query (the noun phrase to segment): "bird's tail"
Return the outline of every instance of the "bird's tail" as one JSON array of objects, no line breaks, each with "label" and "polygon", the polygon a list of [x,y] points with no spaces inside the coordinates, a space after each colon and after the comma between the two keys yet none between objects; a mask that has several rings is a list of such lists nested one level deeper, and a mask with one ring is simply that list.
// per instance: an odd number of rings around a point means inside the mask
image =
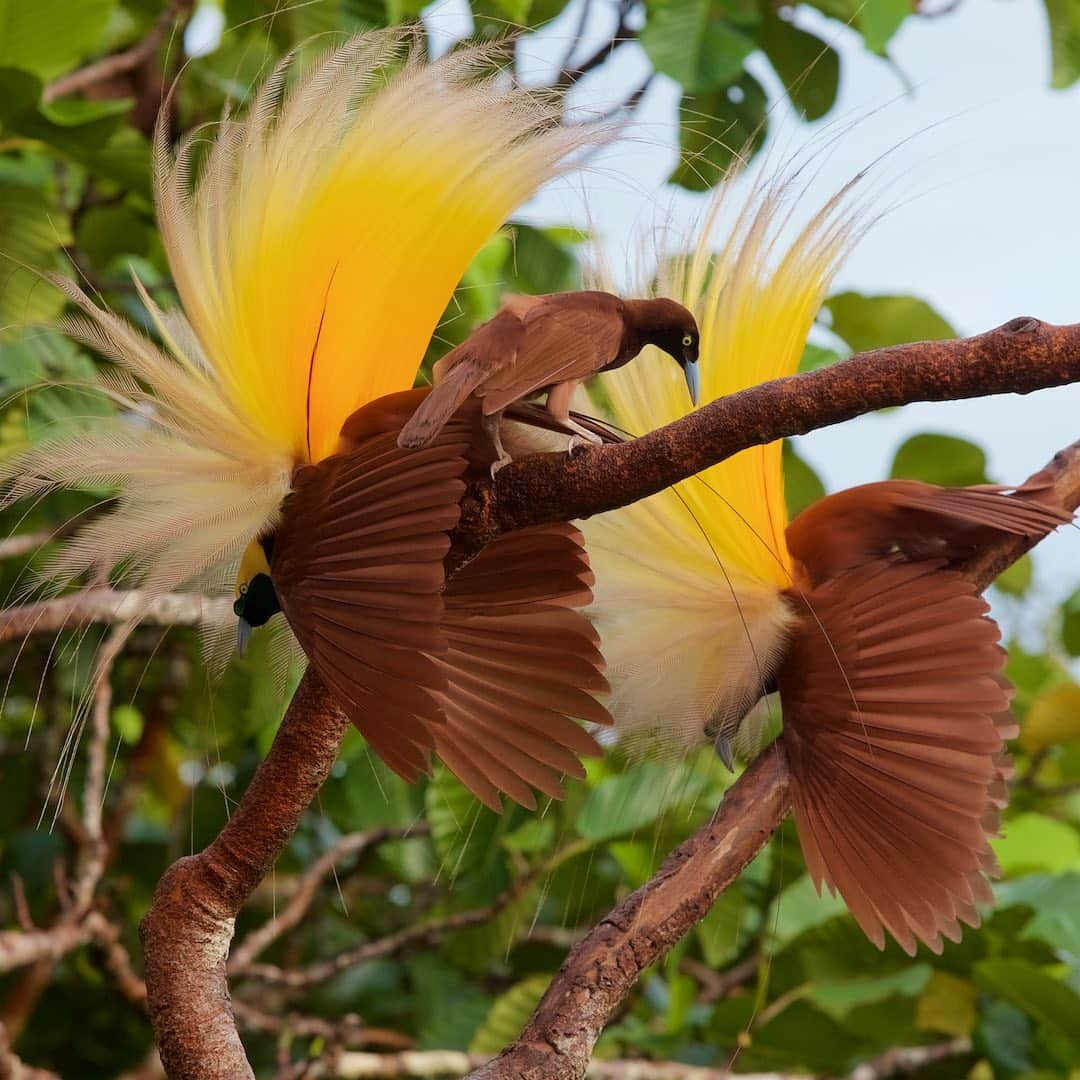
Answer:
[{"label": "bird's tail", "polygon": [[996,830],[1008,767],[1003,741],[1012,735],[1008,686],[1001,674],[1005,653],[998,643],[999,631],[973,584],[935,562],[916,564],[879,561],[843,574],[808,593],[791,597],[801,616],[777,679],[784,710],[783,742],[790,762],[792,801],[804,856],[815,883],[839,892],[869,938],[883,948],[886,930],[911,954],[918,939],[940,952],[943,937],[958,940],[961,924],[978,925],[977,904],[991,900],[986,875],[997,871],[989,840]]},{"label": "bird's tail", "polygon": [[584,776],[578,755],[599,753],[597,742],[573,718],[606,725],[610,716],[590,693],[607,690],[596,631],[578,609],[591,601],[592,575],[580,531],[567,523],[525,529],[497,539],[452,578],[445,589],[443,625],[449,648],[437,657],[450,683],[445,703],[446,723],[433,728],[436,752],[471,791],[490,808],[501,810],[500,792],[532,810],[537,805],[532,787],[555,799],[563,796],[559,775]]},{"label": "bird's tail", "polygon": [[404,448],[418,448],[426,446],[434,439],[453,415],[465,402],[477,383],[476,372],[465,363],[451,368],[446,375],[424,399],[413,415],[403,427],[398,438],[398,446]]}]

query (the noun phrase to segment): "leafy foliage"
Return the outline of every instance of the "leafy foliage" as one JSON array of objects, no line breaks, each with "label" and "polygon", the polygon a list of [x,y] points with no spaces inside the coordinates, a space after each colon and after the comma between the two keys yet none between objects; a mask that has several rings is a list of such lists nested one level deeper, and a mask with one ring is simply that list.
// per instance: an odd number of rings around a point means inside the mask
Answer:
[{"label": "leafy foliage", "polygon": [[[814,892],[789,823],[689,937],[647,976],[600,1042],[597,1054],[721,1065],[735,1054],[737,1069],[839,1073],[890,1048],[970,1036],[973,1053],[928,1076],[1065,1077],[1080,1063],[1080,693],[1069,664],[1080,652],[1079,592],[1048,621],[1043,648],[1012,646],[1009,667],[1024,733],[1015,748],[1019,777],[999,856],[1006,875],[985,925],[939,956],[874,950],[834,898]],[[349,1015],[416,1047],[494,1051],[515,1034],[575,938],[654,873],[668,851],[708,819],[732,779],[708,748],[681,762],[634,763],[613,752],[534,816],[512,806],[500,817],[478,805],[444,768],[413,788],[402,783],[353,735],[287,854],[239,920],[238,941],[282,910],[302,873],[346,834],[385,825],[396,838],[341,861],[300,922],[258,959],[295,970],[404,930],[479,912],[482,917],[288,992],[241,972],[232,989],[239,1004],[338,1024]],[[82,65],[145,41],[164,11],[164,0],[0,0],[0,456],[108,407],[78,385],[103,361],[35,325],[61,311],[61,297],[35,271],[76,273],[118,310],[146,322],[127,273],[132,265],[164,304],[175,302],[150,202],[147,102],[153,113],[179,66],[178,40],[166,34],[143,62],[87,95],[52,95],[45,88]],[[272,680],[265,637],[221,677],[210,674],[194,631],[143,628],[134,634],[114,670],[105,821],[111,854],[98,902],[132,956],[138,957],[137,925],[167,864],[215,837],[275,734],[287,693]],[[768,100],[753,71],[770,64],[800,115],[812,122],[831,111],[842,71],[839,57],[789,6],[746,0],[647,0],[628,16],[653,67],[683,89],[677,183],[700,191],[765,135]],[[20,930],[19,889],[40,928],[62,918],[53,867],[73,864],[86,760],[77,753],[59,812],[49,786],[65,740],[78,726],[101,631],[0,645],[6,685],[0,712],[0,930]],[[146,1059],[152,1037],[144,1013],[121,994],[100,944],[90,942],[39,968],[0,973],[0,1018],[24,1060],[84,1080],[120,1076]],[[417,0],[329,0],[293,5],[227,0],[225,36],[208,54],[188,64],[170,106],[173,131],[188,131],[240,103],[260,72],[309,35],[416,19]],[[492,240],[470,268],[431,347],[430,362],[494,312],[504,291],[551,292],[576,286],[579,234],[517,223]],[[807,349],[806,368],[833,362],[841,352],[952,334],[950,326],[922,299],[844,293],[827,305],[833,346]],[[950,484],[985,480],[986,456],[972,443],[933,433],[913,438],[898,450],[892,473]],[[906,0],[812,0],[819,12],[854,26],[871,52],[882,54],[914,6]],[[514,25],[535,28],[564,12],[563,0],[473,0],[474,36],[486,40]],[[66,493],[0,514],[1,535],[49,531],[110,493]],[[1058,87],[1080,77],[1080,21],[1074,0],[1047,0]],[[281,1030],[244,1032],[259,1076],[274,1076],[280,1052],[314,1058],[326,1042],[284,1023]],[[789,447],[784,456],[792,513],[825,491],[814,471]],[[0,596],[17,597],[47,551],[0,559]]]}]

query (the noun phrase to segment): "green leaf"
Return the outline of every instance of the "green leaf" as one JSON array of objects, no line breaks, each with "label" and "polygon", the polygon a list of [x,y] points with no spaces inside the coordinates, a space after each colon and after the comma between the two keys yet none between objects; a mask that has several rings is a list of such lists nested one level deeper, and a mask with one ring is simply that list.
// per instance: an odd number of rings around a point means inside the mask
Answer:
[{"label": "green leaf", "polygon": [[912,479],[945,486],[961,486],[986,483],[986,457],[983,450],[967,440],[947,435],[926,433],[913,436],[900,446],[894,458],[890,472],[892,478]]},{"label": "green leaf", "polygon": [[928,964],[916,964],[886,975],[838,980],[815,981],[808,990],[805,998],[839,1021],[843,1021],[852,1010],[899,996],[911,998],[924,994],[933,973]]},{"label": "green leaf", "polygon": [[576,827],[583,839],[602,841],[625,835],[653,823],[670,808],[697,798],[710,786],[708,779],[682,766],[668,767],[648,762],[637,766],[620,775],[607,778],[590,792],[577,818]]},{"label": "green leaf", "polygon": [[783,444],[782,457],[785,497],[789,519],[794,517],[805,508],[823,498],[826,493],[824,485],[812,467],[803,460],[794,449],[790,440],[785,440]]},{"label": "green leaf", "polygon": [[471,1053],[486,1055],[495,1055],[517,1038],[548,987],[553,976],[546,974],[532,975],[518,983],[495,1000],[485,1020],[474,1036],[469,1047]]},{"label": "green leaf", "polygon": [[14,66],[30,71],[44,79],[52,78],[69,70],[100,49],[107,22],[116,0],[49,0],[43,3],[32,0],[0,0],[0,66]]},{"label": "green leaf", "polygon": [[1060,89],[1070,86],[1080,78],[1080,4],[1075,0],[1044,0],[1048,18],[1052,59],[1052,87]]},{"label": "green leaf", "polygon": [[1060,876],[1034,875],[1015,881],[1000,883],[995,888],[996,905],[999,909],[1019,905],[1031,908],[1035,916],[1025,924],[1020,934],[1021,940],[1041,940],[1058,950],[1080,957],[1080,874],[1068,873]]},{"label": "green leaf", "polygon": [[433,842],[444,872],[451,880],[469,875],[483,867],[498,851],[496,839],[502,825],[502,818],[483,806],[443,765],[438,765],[425,792],[425,805]]},{"label": "green leaf", "polygon": [[977,989],[971,982],[944,971],[936,971],[919,997],[916,1008],[916,1026],[921,1029],[959,1037],[970,1036],[975,1026],[977,1017]]},{"label": "green leaf", "polygon": [[1024,595],[1032,583],[1034,571],[1034,565],[1030,555],[1024,554],[995,578],[994,585],[1001,591],[1009,595],[1018,596]]},{"label": "green leaf", "polygon": [[1072,870],[1080,870],[1080,836],[1073,827],[1044,815],[1028,811],[1010,819],[1006,823],[1004,836],[991,842],[1004,875],[1018,877],[1024,874],[1040,872],[1061,873]]},{"label": "green leaf", "polygon": [[819,346],[808,342],[804,348],[803,354],[798,368],[799,372],[814,371],[837,362],[841,358],[835,350]]},{"label": "green leaf", "polygon": [[797,27],[780,12],[769,7],[762,28],[761,45],[772,66],[784,84],[793,105],[804,120],[813,121],[822,118],[834,105],[838,94],[840,65],[837,52],[816,36]]},{"label": "green leaf", "polygon": [[857,22],[867,48],[875,53],[884,54],[886,45],[906,18],[913,10],[912,0],[863,0],[860,8]]},{"label": "green leaf", "polygon": [[113,709],[111,715],[111,722],[114,729],[125,743],[129,745],[137,744],[142,734],[144,726],[144,718],[140,710],[131,705],[120,705]]},{"label": "green leaf", "polygon": [[12,185],[0,185],[0,326],[38,322],[50,319],[58,314],[64,303],[63,295],[34,271],[56,268],[56,253],[72,240],[69,221],[65,211],[50,203],[38,190]]},{"label": "green leaf", "polygon": [[766,135],[767,96],[758,82],[747,72],[729,86],[700,97],[685,95],[681,107],[680,140],[680,163],[672,174],[671,181],[689,190],[702,191],[710,189],[737,164],[748,160],[761,146]]},{"label": "green leaf", "polygon": [[578,287],[580,266],[571,246],[566,240],[566,231],[552,228],[544,229],[519,224],[514,226],[512,253],[504,272],[505,285],[509,290],[533,294],[570,291]]},{"label": "green leaf", "polygon": [[986,1055],[994,1067],[1009,1071],[1017,1071],[1030,1068],[1031,1024],[1027,1017],[1017,1008],[1003,1001],[993,1001],[983,1006],[973,1041],[976,1052]]},{"label": "green leaf", "polygon": [[721,894],[708,913],[696,926],[695,931],[706,964],[712,969],[721,969],[738,956],[750,934],[755,931],[760,920],[759,911],[748,903],[742,885],[737,881]]},{"label": "green leaf", "polygon": [[1062,614],[1061,639],[1063,645],[1070,656],[1080,656],[1080,588],[1069,596],[1061,608]]},{"label": "green leaf", "polygon": [[912,296],[896,295],[869,296],[850,291],[831,296],[823,305],[831,313],[831,328],[855,353],[896,344],[926,340],[940,340],[957,336],[952,326],[925,301]]},{"label": "green leaf", "polygon": [[641,43],[657,71],[674,79],[688,92],[705,93],[734,83],[742,73],[744,61],[754,49],[755,43],[732,24],[720,5],[710,0],[651,0],[647,6],[647,22],[641,34]]},{"label": "green leaf", "polygon": [[523,854],[530,854],[544,851],[551,847],[555,834],[556,826],[554,818],[550,815],[543,817],[533,816],[512,832],[503,837],[502,843],[508,849]]},{"label": "green leaf", "polygon": [[16,68],[0,66],[0,122],[6,122],[9,118],[35,106],[41,97],[42,81],[30,73]]},{"label": "green leaf", "polygon": [[975,967],[976,980],[986,990],[1011,1003],[1056,1035],[1068,1041],[1080,1052],[1080,1026],[1076,1023],[1080,1013],[1080,997],[1065,984],[1055,979],[1030,962],[1024,960],[1003,958],[983,961]]},{"label": "green leaf", "polygon": [[846,906],[840,896],[834,896],[826,890],[819,896],[809,875],[805,874],[785,889],[774,901],[766,918],[766,925],[772,927],[772,938],[777,952],[805,932],[819,926],[846,912]]},{"label": "green leaf", "polygon": [[1021,744],[1032,754],[1044,748],[1080,740],[1080,687],[1072,683],[1051,688],[1040,694],[1032,701],[1025,718],[1021,734]]}]

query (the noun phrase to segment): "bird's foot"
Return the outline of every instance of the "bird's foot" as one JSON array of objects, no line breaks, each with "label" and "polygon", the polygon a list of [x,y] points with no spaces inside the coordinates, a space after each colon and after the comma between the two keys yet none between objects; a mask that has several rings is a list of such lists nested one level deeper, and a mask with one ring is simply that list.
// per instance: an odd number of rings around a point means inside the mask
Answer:
[{"label": "bird's foot", "polygon": [[490,466],[490,475],[492,480],[494,480],[498,472],[512,461],[511,456],[504,453],[499,456]]},{"label": "bird's foot", "polygon": [[567,448],[568,456],[573,457],[574,452],[577,448],[594,446],[602,443],[602,439],[594,433],[586,429],[580,428],[578,433],[570,436],[568,441]]}]

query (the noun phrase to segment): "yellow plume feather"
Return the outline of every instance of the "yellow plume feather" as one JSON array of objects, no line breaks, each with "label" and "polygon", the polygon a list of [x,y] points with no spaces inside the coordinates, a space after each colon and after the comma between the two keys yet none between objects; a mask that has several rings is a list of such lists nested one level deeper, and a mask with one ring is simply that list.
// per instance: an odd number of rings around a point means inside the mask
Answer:
[{"label": "yellow plume feather", "polygon": [[[780,442],[745,451],[647,500],[585,522],[584,529],[597,581],[591,613],[600,630],[613,688],[610,708],[623,734],[661,737],[683,746],[699,740],[705,728],[735,721],[756,697],[774,667],[790,617],[779,591],[790,584],[790,559],[783,536],[787,525]],[[860,231],[860,217],[849,208],[848,187],[827,203],[784,249],[783,234],[790,223],[793,181],[782,178],[756,186],[723,244],[716,245],[715,229],[735,195],[730,180],[717,190],[692,252],[661,267],[655,288],[690,307],[700,324],[701,403],[797,371],[810,329],[839,264]],[[593,405],[621,428],[637,435],[680,418],[692,409],[682,375],[672,364],[647,357],[597,379]]]},{"label": "yellow plume feather", "polygon": [[342,422],[358,407],[384,394],[411,387],[433,331],[469,261],[510,212],[564,166],[571,150],[604,134],[596,129],[558,127],[554,100],[519,90],[505,91],[477,74],[492,52],[459,52],[433,64],[421,59],[412,33],[392,30],[354,36],[301,74],[291,59],[280,64],[254,97],[245,119],[221,122],[194,169],[199,131],[172,154],[162,127],[156,139],[155,179],[160,225],[184,311],[162,311],[139,289],[162,344],[157,344],[68,283],[60,283],[82,314],[64,322],[66,332],[117,362],[119,372],[103,372],[98,387],[118,405],[117,415],[86,432],[45,442],[0,467],[0,505],[60,486],[104,485],[119,488],[118,508],[79,533],[47,570],[56,581],[69,581],[91,567],[108,572],[122,564],[149,589],[224,583],[250,538],[273,524],[296,464],[332,454]]}]

